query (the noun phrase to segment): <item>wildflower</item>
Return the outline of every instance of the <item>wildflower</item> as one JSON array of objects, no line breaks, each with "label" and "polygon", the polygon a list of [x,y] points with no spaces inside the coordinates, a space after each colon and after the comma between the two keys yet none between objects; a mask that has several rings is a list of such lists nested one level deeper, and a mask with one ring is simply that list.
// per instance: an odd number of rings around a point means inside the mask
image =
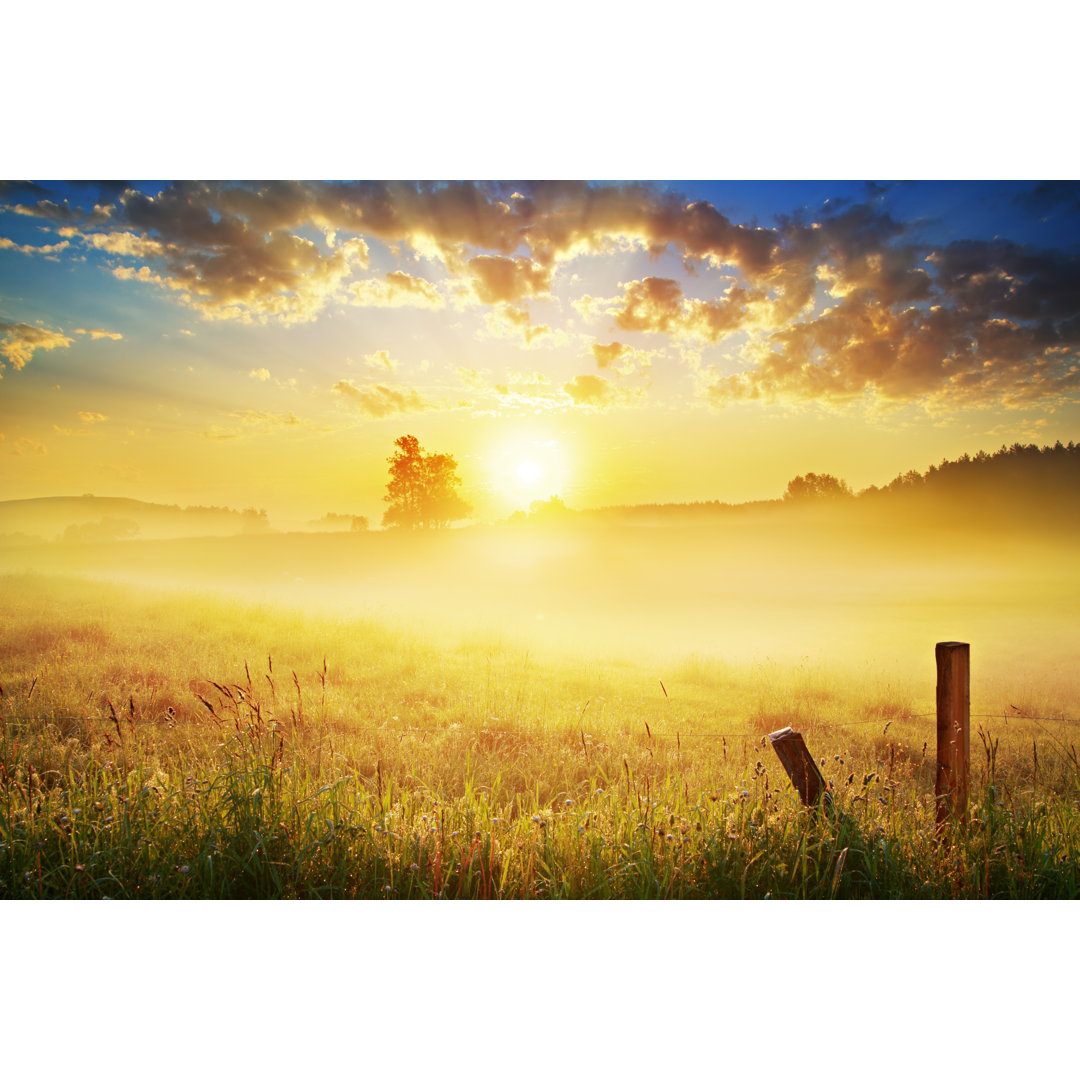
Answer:
[{"label": "wildflower", "polygon": [[415,872],[419,871],[419,867],[417,863],[413,862],[409,867],[410,871]]},{"label": "wildflower", "polygon": [[178,869],[179,873],[187,875],[190,871],[190,866],[187,864],[182,864]]}]

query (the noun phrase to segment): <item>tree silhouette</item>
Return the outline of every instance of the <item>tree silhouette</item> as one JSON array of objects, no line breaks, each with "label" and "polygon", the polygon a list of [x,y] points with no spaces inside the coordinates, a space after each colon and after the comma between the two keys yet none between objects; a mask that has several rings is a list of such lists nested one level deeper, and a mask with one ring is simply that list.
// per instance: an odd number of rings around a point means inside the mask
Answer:
[{"label": "tree silhouette", "polygon": [[850,497],[853,492],[846,482],[830,474],[816,474],[811,472],[794,478],[788,484],[784,497],[786,501],[842,497]]},{"label": "tree silhouette", "polygon": [[384,500],[390,504],[383,517],[383,526],[440,529],[471,514],[472,509],[454,490],[462,483],[456,472],[457,464],[452,455],[439,453],[426,453],[415,436],[405,434],[395,441],[396,453],[388,459],[390,478]]}]

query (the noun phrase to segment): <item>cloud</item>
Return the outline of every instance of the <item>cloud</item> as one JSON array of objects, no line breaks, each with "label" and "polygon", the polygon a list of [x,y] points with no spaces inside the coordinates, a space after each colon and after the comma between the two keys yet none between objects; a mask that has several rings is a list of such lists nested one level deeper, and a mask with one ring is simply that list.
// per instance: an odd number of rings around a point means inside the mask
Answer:
[{"label": "cloud", "polygon": [[[106,255],[139,260],[142,266],[119,265],[111,268],[117,278],[154,284],[173,292],[205,318],[293,322],[312,320],[338,293],[357,267],[367,267],[368,247],[359,235],[325,250],[313,240],[285,227],[265,229],[228,210],[227,190],[218,185],[178,182],[152,196],[131,189],[123,193],[108,217],[109,232],[87,228],[99,223],[89,218],[81,222],[71,213],[47,215],[72,222],[65,231]],[[38,203],[34,213],[41,217],[43,202]]]},{"label": "cloud", "polygon": [[43,455],[47,455],[48,451],[44,444],[36,440],[26,437],[20,437],[14,444],[10,452],[16,456],[25,456],[29,454]]},{"label": "cloud", "polygon": [[433,284],[424,278],[416,277],[402,271],[393,271],[386,274],[382,280],[367,279],[354,283],[348,287],[357,305],[371,307],[410,307],[436,309],[445,307],[446,301]]},{"label": "cloud", "polygon": [[248,425],[260,425],[266,427],[284,426],[288,427],[300,425],[300,421],[293,412],[281,414],[252,410],[238,410],[229,414]]},{"label": "cloud", "polygon": [[[988,403],[994,399],[1050,401],[1075,394],[1074,360],[1080,343],[1080,260],[1063,250],[1046,251],[1006,241],[958,240],[932,250],[888,211],[889,190],[868,186],[862,201],[835,200],[814,213],[800,210],[765,227],[734,221],[711,204],[645,183],[328,182],[210,183],[180,181],[149,195],[122,184],[90,186],[64,200],[46,185],[4,185],[0,201],[95,254],[118,279],[161,287],[206,318],[296,322],[315,318],[333,301],[388,307],[444,307],[448,296],[484,306],[484,331],[529,346],[559,342],[562,331],[532,315],[527,305],[548,298],[559,267],[581,256],[636,251],[675,257],[696,274],[693,298],[674,277],[651,276],[628,282],[615,299],[567,295],[566,300],[587,319],[611,318],[614,333],[644,333],[681,343],[719,344],[741,334],[741,369],[702,368],[703,392],[712,401],[746,397],[765,398]],[[422,256],[439,260],[454,280],[439,286],[400,270],[361,281],[374,241],[404,260]],[[1015,196],[1031,212],[1068,213],[1076,207],[1078,184],[1045,182]],[[9,334],[3,352],[13,366],[23,366],[36,345]],[[630,357],[593,351],[599,370],[624,372]],[[589,396],[589,384],[571,383],[578,395]],[[567,289],[581,286],[568,274]]]},{"label": "cloud", "polygon": [[551,270],[526,258],[511,259],[504,256],[481,255],[469,260],[467,264],[473,293],[480,302],[491,305],[503,303],[512,304],[526,298],[550,292]]},{"label": "cloud", "polygon": [[268,381],[271,377],[270,371],[264,367],[249,370],[249,377],[263,382]]},{"label": "cloud", "polygon": [[332,387],[333,391],[351,400],[363,415],[373,419],[380,419],[396,415],[403,415],[422,412],[437,408],[434,404],[426,400],[416,390],[400,387],[394,388],[379,384],[359,386],[348,380],[341,380]]},{"label": "cloud", "polygon": [[[58,348],[68,348],[74,340],[58,332],[20,322],[16,323],[0,321],[0,353],[15,370],[21,370],[30,360],[35,350],[49,351]],[[5,365],[0,364],[0,370]]]},{"label": "cloud", "polygon": [[70,245],[69,241],[64,240],[54,244],[40,245],[19,244],[6,237],[0,237],[0,250],[12,250],[25,255],[41,255],[47,258],[54,257],[59,253],[67,249]]},{"label": "cloud", "polygon": [[575,376],[573,380],[562,387],[564,393],[568,395],[576,406],[583,406],[602,411],[618,406],[638,405],[643,399],[643,393],[639,390],[630,390],[614,386],[610,381],[600,376],[586,374]]},{"label": "cloud", "polygon": [[630,375],[638,368],[643,371],[651,366],[653,356],[649,351],[636,349],[616,341],[605,345],[594,343],[591,348],[599,370],[613,370],[623,375]]},{"label": "cloud", "polygon": [[597,366],[602,369],[610,367],[623,356],[630,351],[630,347],[616,341],[605,346],[598,343],[593,344],[592,351],[597,362]]},{"label": "cloud", "polygon": [[485,327],[492,336],[516,340],[526,347],[530,347],[548,337],[557,338],[558,336],[548,324],[533,325],[530,313],[524,308],[503,303],[498,305],[493,311],[487,313],[484,318]]},{"label": "cloud", "polygon": [[1045,215],[1059,208],[1070,213],[1080,213],[1080,181],[1043,181],[1030,190],[1018,194],[1013,198],[1013,203],[1039,215]]},{"label": "cloud", "polygon": [[107,421],[108,417],[98,412],[81,411],[76,414],[81,422],[89,424],[98,423]]},{"label": "cloud", "polygon": [[398,365],[396,360],[390,356],[388,350],[383,349],[367,355],[363,358],[365,362],[369,367],[376,368],[381,368],[392,372],[396,370]]},{"label": "cloud", "polygon": [[848,402],[866,399],[878,404],[920,402],[930,409],[959,406],[1016,408],[1039,402],[1048,403],[1074,394],[1080,383],[1075,337],[1066,345],[1061,334],[999,318],[984,318],[975,312],[938,306],[927,310],[912,306],[899,312],[852,294],[817,318],[794,324],[742,350],[747,368],[731,375],[707,370],[701,396],[716,406],[735,400]]},{"label": "cloud", "polygon": [[88,336],[93,340],[100,340],[104,339],[117,341],[123,339],[123,334],[102,329],[76,329],[74,333]]},{"label": "cloud", "polygon": [[722,299],[711,301],[685,298],[679,283],[673,279],[649,277],[624,284],[624,295],[609,311],[613,314],[615,325],[623,330],[643,332],[715,342],[743,328],[752,315],[752,305],[765,301],[764,293],[732,285],[727,288]]}]

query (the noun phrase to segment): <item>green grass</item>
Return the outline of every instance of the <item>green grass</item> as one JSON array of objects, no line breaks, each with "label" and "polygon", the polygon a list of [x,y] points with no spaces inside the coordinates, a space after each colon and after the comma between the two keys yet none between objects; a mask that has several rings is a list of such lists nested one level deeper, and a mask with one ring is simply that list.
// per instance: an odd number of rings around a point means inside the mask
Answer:
[{"label": "green grass", "polygon": [[[1013,700],[1033,684],[1030,672],[973,688],[972,791],[969,826],[935,835],[933,668],[922,686],[778,663],[740,666],[691,656],[658,671],[639,661],[531,652],[520,642],[490,637],[429,636],[389,623],[321,619],[194,594],[145,593],[72,579],[9,576],[0,603],[0,898],[1027,898],[1080,896],[1080,777],[1071,741],[1077,701],[1072,683],[1056,685],[1057,700]],[[791,722],[800,731],[833,786],[834,813],[820,814],[802,807],[764,735]],[[1018,716],[1037,703],[1039,720]]]}]

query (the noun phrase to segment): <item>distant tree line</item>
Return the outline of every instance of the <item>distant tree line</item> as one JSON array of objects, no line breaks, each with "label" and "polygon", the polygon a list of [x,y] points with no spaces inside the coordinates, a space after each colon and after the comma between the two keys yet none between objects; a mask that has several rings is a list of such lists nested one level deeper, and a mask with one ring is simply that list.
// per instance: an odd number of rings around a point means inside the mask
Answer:
[{"label": "distant tree line", "polygon": [[1014,443],[991,454],[981,451],[973,456],[966,454],[955,460],[943,460],[939,466],[932,466],[924,473],[913,470],[899,475],[888,484],[880,488],[872,486],[858,493],[860,498],[875,498],[885,495],[908,494],[921,491],[945,494],[976,491],[1006,495],[1018,493],[1063,499],[1080,494],[1080,446],[1070,441],[1067,445],[1058,441],[1052,446]]},{"label": "distant tree line", "polygon": [[724,514],[779,507],[847,502],[857,504],[905,502],[938,496],[948,499],[970,497],[987,502],[1039,502],[1051,509],[1076,502],[1080,492],[1080,444],[1056,442],[1053,446],[1014,443],[990,454],[984,451],[931,465],[925,473],[913,470],[901,474],[884,486],[870,486],[855,493],[847,482],[831,474],[805,473],[790,480],[782,498],[735,504],[717,501],[614,506],[583,512],[590,516],[631,521],[682,519],[688,521]]}]

